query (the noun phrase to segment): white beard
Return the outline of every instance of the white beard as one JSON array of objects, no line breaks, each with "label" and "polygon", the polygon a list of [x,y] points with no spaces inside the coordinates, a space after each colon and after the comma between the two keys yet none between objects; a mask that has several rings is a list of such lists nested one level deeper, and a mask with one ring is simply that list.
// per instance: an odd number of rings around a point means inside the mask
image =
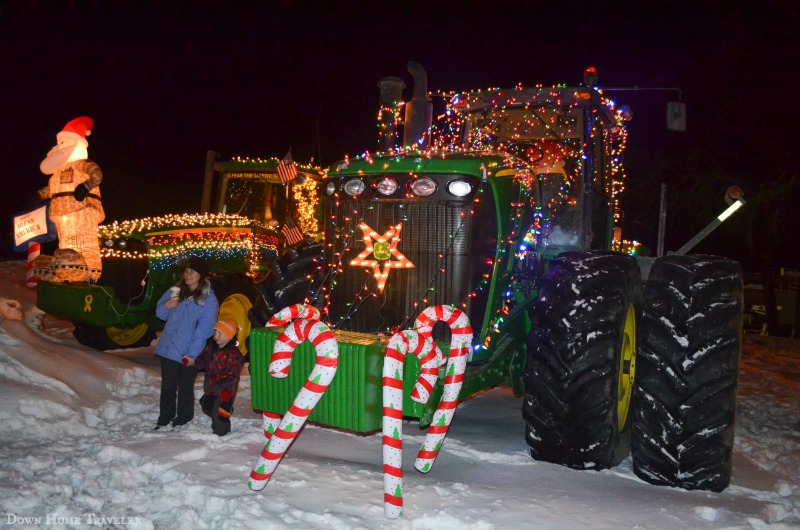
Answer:
[{"label": "white beard", "polygon": [[56,145],[49,151],[47,156],[40,164],[40,170],[45,174],[49,175],[54,173],[68,163],[74,161],[88,158],[88,152],[86,147],[79,143],[66,143]]}]

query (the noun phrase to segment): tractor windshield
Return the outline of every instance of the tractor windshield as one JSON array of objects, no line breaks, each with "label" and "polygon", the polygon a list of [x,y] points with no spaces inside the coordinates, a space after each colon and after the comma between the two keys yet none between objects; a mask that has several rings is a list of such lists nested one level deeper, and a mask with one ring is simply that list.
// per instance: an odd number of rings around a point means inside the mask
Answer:
[{"label": "tractor windshield", "polygon": [[548,106],[521,106],[519,107],[494,108],[474,113],[468,117],[469,121],[474,123],[474,127],[469,128],[470,133],[477,133],[476,140],[482,137],[492,138],[500,142],[535,140],[556,140],[564,138],[575,138],[581,136],[581,114],[576,108],[564,108]]},{"label": "tractor windshield", "polygon": [[221,213],[241,215],[267,225],[274,221],[281,225],[285,223],[289,211],[290,203],[286,187],[258,175],[242,174],[227,174],[224,182],[225,190],[220,210]]},{"label": "tractor windshield", "polygon": [[526,184],[533,192],[537,207],[537,217],[532,221],[531,238],[537,241],[537,248],[552,247],[566,249],[579,247],[581,194],[582,148],[584,116],[582,108],[551,105],[518,105],[505,107],[492,107],[473,112],[464,113],[463,144],[470,149],[499,151],[509,157],[513,164],[518,166],[521,174],[528,175]]}]

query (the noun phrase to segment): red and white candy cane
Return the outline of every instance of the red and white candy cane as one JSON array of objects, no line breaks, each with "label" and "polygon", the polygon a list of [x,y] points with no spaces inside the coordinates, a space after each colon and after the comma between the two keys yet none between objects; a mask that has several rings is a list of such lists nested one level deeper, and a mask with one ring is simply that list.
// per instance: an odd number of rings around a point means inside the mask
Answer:
[{"label": "red and white candy cane", "polygon": [[395,333],[388,343],[383,366],[383,406],[382,429],[384,473],[384,504],[386,517],[395,518],[399,516],[402,508],[402,438],[403,398],[403,367],[406,354],[413,354],[420,359],[421,373],[411,394],[412,399],[421,403],[427,402],[438,377],[438,368],[444,361],[444,356],[429,336],[424,336],[412,329]]},{"label": "red and white candy cane", "polygon": [[[383,419],[384,495],[385,515],[390,518],[399,517],[402,507],[402,379],[404,354],[413,353],[421,358],[422,370],[411,396],[416,402],[427,403],[438,373],[438,368],[445,360],[432,339],[432,329],[437,321],[445,321],[451,328],[451,348],[447,366],[444,392],[415,464],[416,469],[422,472],[429,471],[435,459],[453,416],[465,372],[468,349],[472,339],[472,330],[467,317],[463,312],[450,306],[436,306],[425,310],[415,323],[417,330],[405,331],[394,335],[388,344],[383,373],[383,394],[384,398]],[[405,349],[397,348],[405,345]]]},{"label": "red and white candy cane", "polygon": [[450,425],[458,402],[458,397],[463,383],[470,345],[472,340],[473,332],[467,315],[462,311],[450,305],[441,305],[427,308],[416,320],[415,327],[422,336],[431,337],[434,325],[439,321],[445,322],[451,328],[451,337],[450,350],[447,362],[443,394],[435,412],[422,447],[415,462],[415,469],[426,474],[431,468],[437,456]]},{"label": "red and white candy cane", "polygon": [[329,386],[336,372],[338,361],[338,344],[331,330],[322,321],[307,319],[300,319],[292,321],[277,339],[269,367],[269,372],[273,377],[282,378],[288,376],[291,355],[295,347],[306,340],[311,342],[316,352],[316,363],[309,376],[290,407],[275,430],[276,414],[264,413],[264,428],[267,443],[251,473],[248,485],[252,490],[260,490],[264,488],[290,445],[300,431],[311,412]]},{"label": "red and white candy cane", "polygon": [[34,271],[33,264],[35,260],[40,254],[40,244],[38,243],[32,242],[28,244],[27,254],[26,275],[26,286],[34,288],[37,287],[38,279]]}]

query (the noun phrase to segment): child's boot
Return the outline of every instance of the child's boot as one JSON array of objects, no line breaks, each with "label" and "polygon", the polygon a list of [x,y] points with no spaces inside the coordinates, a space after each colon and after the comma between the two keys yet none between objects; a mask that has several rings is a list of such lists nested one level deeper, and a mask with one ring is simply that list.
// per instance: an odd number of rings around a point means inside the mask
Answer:
[{"label": "child's boot", "polygon": [[230,418],[232,410],[232,404],[229,402],[224,402],[219,397],[213,400],[213,404],[211,418],[212,416],[212,431],[219,436],[223,436],[230,432],[231,424]]}]

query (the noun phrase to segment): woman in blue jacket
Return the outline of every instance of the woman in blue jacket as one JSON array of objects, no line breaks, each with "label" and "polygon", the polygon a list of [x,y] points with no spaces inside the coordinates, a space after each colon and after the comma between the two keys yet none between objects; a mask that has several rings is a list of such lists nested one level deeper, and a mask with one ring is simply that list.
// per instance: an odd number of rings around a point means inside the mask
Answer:
[{"label": "woman in blue jacket", "polygon": [[157,318],[167,321],[155,347],[155,354],[160,357],[162,381],[160,399],[160,411],[155,430],[171,423],[173,427],[185,424],[192,420],[194,415],[194,385],[197,372],[193,361],[203,350],[217,320],[219,305],[207,277],[209,270],[208,264],[203,258],[193,257],[188,262],[181,281],[175,287],[180,289],[176,297],[171,294],[172,289],[166,291],[158,301],[156,311]]}]

